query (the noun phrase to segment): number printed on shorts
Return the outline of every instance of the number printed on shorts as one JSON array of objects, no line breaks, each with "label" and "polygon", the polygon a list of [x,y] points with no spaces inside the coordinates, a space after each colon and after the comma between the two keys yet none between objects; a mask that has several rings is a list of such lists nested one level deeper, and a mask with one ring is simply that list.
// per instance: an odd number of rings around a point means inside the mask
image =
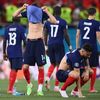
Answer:
[{"label": "number printed on shorts", "polygon": [[83,37],[83,39],[90,39],[90,37],[88,37],[89,31],[90,33],[90,28],[88,27],[84,27],[84,30],[86,30],[86,32]]},{"label": "number printed on shorts", "polygon": [[14,31],[13,33],[9,33],[9,41],[8,45],[16,45],[16,33]]},{"label": "number printed on shorts", "polygon": [[51,27],[51,37],[56,37],[57,36],[58,28],[60,26],[56,25],[50,25]]}]

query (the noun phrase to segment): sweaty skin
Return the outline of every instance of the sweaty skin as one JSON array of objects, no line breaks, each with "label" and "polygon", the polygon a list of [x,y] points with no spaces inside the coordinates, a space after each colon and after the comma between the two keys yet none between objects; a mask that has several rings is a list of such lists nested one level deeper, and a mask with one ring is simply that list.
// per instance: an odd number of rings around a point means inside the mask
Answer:
[{"label": "sweaty skin", "polygon": [[43,38],[43,34],[42,36],[43,32],[43,24],[42,23],[32,24],[34,23],[29,23],[29,28],[27,38],[30,39],[34,39]]}]

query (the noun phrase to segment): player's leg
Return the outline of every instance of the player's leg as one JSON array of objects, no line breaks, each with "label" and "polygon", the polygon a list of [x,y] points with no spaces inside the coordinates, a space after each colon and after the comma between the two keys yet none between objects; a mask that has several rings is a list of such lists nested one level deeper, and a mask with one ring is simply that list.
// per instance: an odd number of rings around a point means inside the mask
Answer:
[{"label": "player's leg", "polygon": [[[89,78],[84,78],[86,73],[85,73],[84,69],[81,69],[80,72],[81,79],[80,82],[81,87],[85,85],[89,80],[93,73],[90,71]],[[76,96],[78,96],[78,92],[77,81],[76,82],[76,87],[72,90],[71,95]]]},{"label": "player's leg", "polygon": [[45,86],[48,91],[50,88],[50,79],[53,72],[55,68],[55,56],[54,45],[48,45],[48,55],[50,59],[51,64],[48,69],[45,81]]},{"label": "player's leg", "polygon": [[[65,82],[68,76],[68,74],[69,72],[65,74],[65,71],[63,70],[58,70],[56,74],[56,76],[60,83],[61,82]],[[68,96],[65,90],[63,92],[60,88],[59,91],[62,97],[67,98],[68,98]]]},{"label": "player's leg", "polygon": [[45,80],[45,86],[48,91],[50,88],[50,79],[53,72],[55,68],[55,64],[52,63],[48,69],[47,74]]},{"label": "player's leg", "polygon": [[44,67],[43,66],[39,66],[39,70],[37,71],[39,71],[38,76],[38,86],[37,95],[42,96],[44,95],[42,90],[44,81]]},{"label": "player's leg", "polygon": [[32,86],[33,86],[30,80],[30,74],[29,69],[29,65],[25,64],[23,66],[23,70],[24,76],[27,82],[27,95],[30,95],[32,91]]},{"label": "player's leg", "polygon": [[66,90],[66,88],[75,82],[79,76],[78,72],[72,71],[68,74],[68,77],[65,82],[63,86],[62,85],[61,90]]},{"label": "player's leg", "polygon": [[24,61],[23,70],[24,76],[27,82],[27,95],[30,95],[32,91],[32,84],[30,80],[30,74],[29,69],[29,65],[35,65],[35,61],[33,61],[34,57],[33,59],[33,49],[31,45],[33,45],[32,42],[33,41],[28,40],[27,43],[26,48],[24,54]]},{"label": "player's leg", "polygon": [[18,70],[22,68],[22,58],[17,58],[19,59],[15,58],[12,58],[14,59],[9,59],[11,67],[10,76],[9,75],[9,80],[8,93],[13,93],[14,91],[13,92],[15,82],[16,80],[16,78]]},{"label": "player's leg", "polygon": [[[59,91],[59,82],[56,76],[55,82],[54,91],[57,92]],[[58,65],[56,68],[56,73],[58,70]]]},{"label": "player's leg", "polygon": [[24,76],[28,84],[30,84],[30,74],[29,69],[29,65],[25,64],[23,66],[23,70]]},{"label": "player's leg", "polygon": [[[62,44],[56,44],[55,49],[54,47],[55,52],[56,64],[56,73],[58,71],[59,65],[61,61],[65,54],[64,45]],[[55,82],[54,91],[57,91],[55,92],[59,91],[59,82],[57,78],[56,78]]]},{"label": "player's leg", "polygon": [[97,89],[96,91],[94,84],[95,86],[96,78],[96,67],[93,67],[92,69],[94,73],[91,75],[90,84],[90,88],[89,92],[97,92]]},{"label": "player's leg", "polygon": [[[45,50],[43,40],[41,39],[39,39],[35,45],[36,45],[35,51],[36,49],[35,53],[35,57],[38,67],[39,71],[38,78],[38,86],[37,95],[42,96],[44,95],[42,90],[44,81],[44,64],[46,64]],[[41,48],[41,49],[40,50],[40,48]]]},{"label": "player's leg", "polygon": [[9,78],[9,82],[8,89],[7,93],[11,93],[12,94],[13,93],[14,85],[16,80],[17,70],[15,70],[11,69]]},{"label": "player's leg", "polygon": [[98,91],[95,89],[96,75],[96,68],[99,64],[97,63],[99,63],[98,59],[99,61],[98,55],[95,51],[91,56],[89,60],[90,62],[90,66],[92,69],[94,73],[91,75],[90,80],[90,87],[89,92],[93,92],[91,93],[96,92]]},{"label": "player's leg", "polygon": [[[67,98],[68,98],[68,95],[66,93],[66,88],[75,82],[79,76],[79,73],[72,71],[69,70],[61,72],[61,70],[59,70],[56,75],[57,75],[57,78],[61,83],[62,79],[60,78],[65,77],[66,77],[65,81],[62,87],[61,88],[60,93],[62,97]],[[61,73],[65,73],[63,75],[63,77]]]}]

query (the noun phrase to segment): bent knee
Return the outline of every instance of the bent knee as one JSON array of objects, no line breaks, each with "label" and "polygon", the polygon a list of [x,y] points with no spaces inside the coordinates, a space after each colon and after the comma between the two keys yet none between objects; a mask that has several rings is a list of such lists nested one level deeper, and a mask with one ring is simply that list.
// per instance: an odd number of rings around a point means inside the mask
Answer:
[{"label": "bent knee", "polygon": [[69,74],[69,76],[73,77],[77,79],[80,75],[79,72],[73,71],[72,70]]}]

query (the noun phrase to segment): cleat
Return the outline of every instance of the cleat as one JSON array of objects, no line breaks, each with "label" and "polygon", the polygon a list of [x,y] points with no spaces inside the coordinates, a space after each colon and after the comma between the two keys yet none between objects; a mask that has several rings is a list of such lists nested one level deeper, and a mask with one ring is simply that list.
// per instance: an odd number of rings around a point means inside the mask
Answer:
[{"label": "cleat", "polygon": [[54,89],[55,92],[59,92],[59,86],[55,86]]},{"label": "cleat", "polygon": [[68,96],[65,90],[61,90],[61,88],[59,91],[62,97],[64,98],[68,98]]},{"label": "cleat", "polygon": [[50,85],[49,81],[46,80],[45,82],[45,86],[47,90],[50,90]]},{"label": "cleat", "polygon": [[29,96],[31,94],[32,90],[32,85],[33,87],[32,83],[31,83],[27,85],[27,95]]},{"label": "cleat", "polygon": [[37,94],[39,96],[44,96],[43,92],[42,91],[38,91]]},{"label": "cleat", "polygon": [[11,94],[15,92],[16,92],[16,87],[12,87],[14,88],[11,90],[6,91],[8,92],[6,93]]},{"label": "cleat", "polygon": [[22,93],[15,91],[17,92],[12,93],[13,96],[21,96],[26,94]]},{"label": "cleat", "polygon": [[94,89],[88,91],[91,93],[97,93],[98,91]]},{"label": "cleat", "polygon": [[71,96],[78,96],[79,92],[78,94],[78,91],[74,91],[73,89],[71,92]]}]

